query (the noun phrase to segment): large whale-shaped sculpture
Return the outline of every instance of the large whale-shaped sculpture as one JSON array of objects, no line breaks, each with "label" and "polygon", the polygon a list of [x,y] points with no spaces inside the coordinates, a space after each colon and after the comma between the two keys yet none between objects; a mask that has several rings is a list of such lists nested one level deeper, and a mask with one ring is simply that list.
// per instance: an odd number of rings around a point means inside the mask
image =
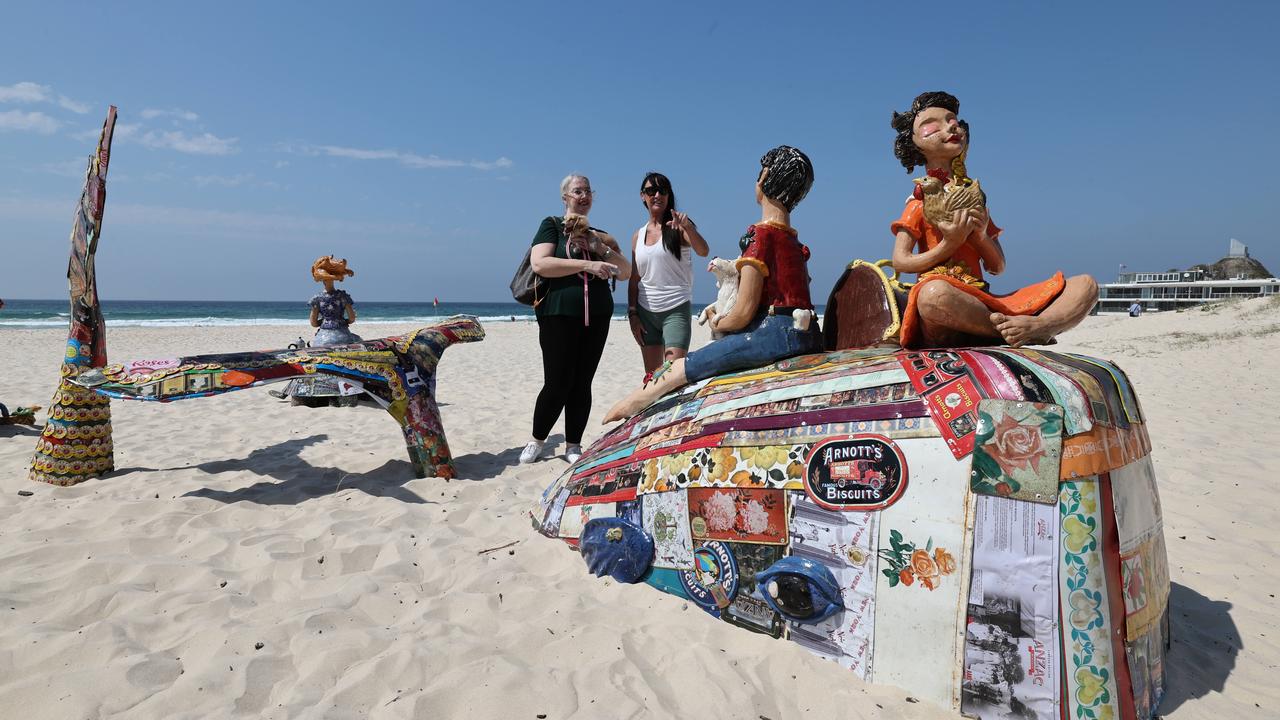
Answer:
[{"label": "large whale-shaped sculpture", "polygon": [[720,620],[793,642],[842,664],[864,679],[906,687],[915,695],[977,717],[1152,717],[1163,692],[1163,658],[1168,646],[1168,569],[1145,419],[1126,375],[1111,363],[1071,354],[1007,348],[954,349],[918,352],[873,347],[797,357],[766,367],[710,379],[669,395],[605,435],[546,491],[532,513],[539,532],[579,548],[591,569],[625,582],[643,582],[692,602]]}]

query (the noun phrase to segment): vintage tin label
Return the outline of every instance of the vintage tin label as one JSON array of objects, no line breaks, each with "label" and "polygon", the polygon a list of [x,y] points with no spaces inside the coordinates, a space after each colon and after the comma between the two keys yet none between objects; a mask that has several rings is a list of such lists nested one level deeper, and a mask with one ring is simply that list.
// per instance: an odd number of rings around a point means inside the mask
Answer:
[{"label": "vintage tin label", "polygon": [[906,489],[908,470],[903,453],[891,439],[880,435],[862,434],[831,438],[813,447],[806,461],[805,492],[819,506],[829,510],[848,511],[868,511],[882,509],[896,502]]},{"label": "vintage tin label", "polygon": [[701,607],[716,616],[733,601],[738,589],[739,581],[739,573],[733,553],[727,544],[719,541],[710,541],[694,550],[694,569],[680,572],[681,584],[694,602]]}]

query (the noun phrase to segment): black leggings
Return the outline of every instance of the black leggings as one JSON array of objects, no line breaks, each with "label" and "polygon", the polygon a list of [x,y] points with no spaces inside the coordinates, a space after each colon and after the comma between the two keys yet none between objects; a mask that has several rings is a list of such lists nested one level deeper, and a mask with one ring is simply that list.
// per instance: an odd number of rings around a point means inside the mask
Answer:
[{"label": "black leggings", "polygon": [[607,339],[610,322],[608,318],[593,319],[589,326],[584,326],[582,317],[558,316],[538,317],[539,339],[542,353],[544,384],[535,403],[532,436],[545,441],[563,408],[565,416],[565,442],[572,444],[580,444],[592,405],[591,385]]}]

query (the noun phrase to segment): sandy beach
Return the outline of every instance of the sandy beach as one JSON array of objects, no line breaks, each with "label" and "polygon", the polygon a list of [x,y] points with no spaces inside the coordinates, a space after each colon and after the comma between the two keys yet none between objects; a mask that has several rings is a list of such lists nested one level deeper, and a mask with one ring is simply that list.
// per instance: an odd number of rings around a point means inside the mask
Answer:
[{"label": "sandy beach", "polygon": [[[560,455],[525,467],[517,464],[542,376],[535,323],[489,323],[486,341],[449,348],[439,366],[438,396],[459,479],[414,479],[395,421],[375,407],[309,409],[271,398],[263,388],[174,404],[112,402],[117,472],[69,489],[28,482],[26,472],[38,430],[0,426],[0,717],[9,718],[571,718],[936,718],[953,716],[894,687],[869,685],[799,648],[713,621],[687,602],[643,586],[625,587],[590,575],[576,552],[533,531],[526,510],[566,465]],[[1172,580],[1172,648],[1162,715],[1169,718],[1263,718],[1280,716],[1280,688],[1273,680],[1280,661],[1280,543],[1273,530],[1279,459],[1274,378],[1280,374],[1280,303],[1271,298],[1174,313],[1089,318],[1054,349],[1114,359],[1133,380],[1147,417],[1161,492]],[[310,328],[299,327],[111,328],[107,347],[113,360],[281,347]],[[48,404],[55,386],[66,330],[0,330],[0,397],[7,405]],[[610,402],[641,380],[640,356],[624,324],[615,323],[595,382],[591,441]],[[367,337],[397,334],[409,326],[357,327]],[[564,453],[559,424],[550,439]]]}]

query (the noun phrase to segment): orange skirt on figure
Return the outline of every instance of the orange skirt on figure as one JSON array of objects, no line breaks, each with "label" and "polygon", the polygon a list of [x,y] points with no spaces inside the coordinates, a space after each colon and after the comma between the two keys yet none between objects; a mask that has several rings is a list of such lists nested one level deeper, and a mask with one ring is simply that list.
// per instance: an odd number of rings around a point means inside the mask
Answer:
[{"label": "orange skirt on figure", "polygon": [[[1055,300],[1065,287],[1064,275],[1059,271],[1049,279],[1004,295],[995,295],[987,292],[988,284],[983,280],[979,253],[967,242],[945,264],[920,274],[915,285],[911,288],[902,318],[900,341],[903,348],[916,349],[923,343],[921,322],[917,306],[919,292],[927,282],[945,282],[965,293],[980,300],[991,311],[1013,316],[1037,314]],[[934,248],[942,239],[941,233],[924,219],[922,201],[914,198],[908,200],[901,218],[890,225],[894,236],[905,229],[916,241],[920,252]],[[996,237],[1002,230],[989,221],[987,231],[989,236]]]}]

